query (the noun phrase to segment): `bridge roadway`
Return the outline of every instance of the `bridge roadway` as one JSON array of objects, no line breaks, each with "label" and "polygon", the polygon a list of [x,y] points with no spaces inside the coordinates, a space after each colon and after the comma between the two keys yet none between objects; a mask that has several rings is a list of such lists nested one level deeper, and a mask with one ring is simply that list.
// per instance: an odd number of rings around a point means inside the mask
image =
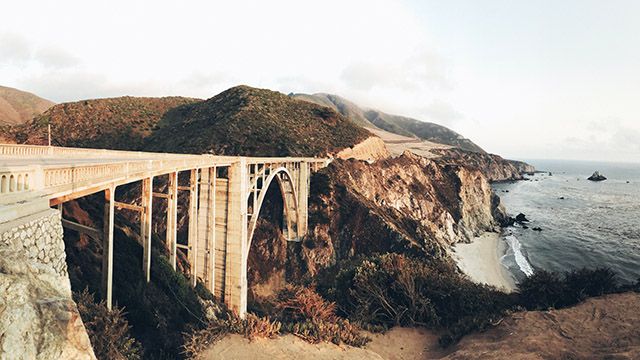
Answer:
[{"label": "bridge roadway", "polygon": [[[140,220],[140,241],[143,247],[143,269],[146,279],[150,281],[153,197],[167,200],[165,241],[174,270],[178,248],[187,253],[190,264],[189,275],[194,286],[199,278],[213,294],[242,315],[246,310],[247,281],[246,274],[247,256],[259,213],[269,185],[275,180],[283,200],[283,231],[288,240],[298,240],[307,232],[307,207],[310,173],[326,165],[331,160],[312,158],[263,158],[176,154],[0,144],[0,231],[28,217],[71,200],[104,191],[105,200],[104,229],[95,229],[63,219],[61,224],[70,230],[82,232],[103,242],[103,297],[111,308],[112,293],[114,211],[118,209],[138,212]],[[141,198],[133,204],[118,202],[115,198],[115,187],[136,182],[141,183]],[[188,212],[188,244],[177,244],[177,229],[178,209]],[[168,183],[166,194],[154,191],[153,180],[162,176]],[[189,202],[178,208],[178,195],[179,190],[189,192]],[[181,176],[188,175],[188,186],[179,186],[178,181]]]}]

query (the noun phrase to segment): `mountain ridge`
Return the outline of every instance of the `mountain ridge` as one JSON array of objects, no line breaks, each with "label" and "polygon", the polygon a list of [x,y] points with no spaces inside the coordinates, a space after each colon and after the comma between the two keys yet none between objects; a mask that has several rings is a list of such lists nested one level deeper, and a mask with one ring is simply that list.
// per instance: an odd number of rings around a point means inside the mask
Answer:
[{"label": "mountain ridge", "polygon": [[14,88],[4,86],[0,86],[0,125],[16,125],[21,124],[30,120],[35,116],[40,114],[56,103],[40,97],[32,93]]}]

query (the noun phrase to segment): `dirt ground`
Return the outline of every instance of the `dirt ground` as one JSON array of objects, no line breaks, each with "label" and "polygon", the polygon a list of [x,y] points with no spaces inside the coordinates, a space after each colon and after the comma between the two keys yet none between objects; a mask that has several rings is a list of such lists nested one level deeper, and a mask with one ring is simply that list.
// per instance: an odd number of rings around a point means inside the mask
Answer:
[{"label": "dirt ground", "polygon": [[202,354],[201,359],[254,359],[258,360],[291,359],[299,360],[314,359],[388,359],[399,360],[422,359],[507,359],[511,360],[532,359],[640,359],[640,293],[625,293],[591,299],[574,307],[560,310],[515,313],[507,317],[497,326],[485,332],[467,336],[450,349],[444,350],[438,347],[436,334],[430,330],[411,328],[395,328],[383,334],[369,334],[373,341],[363,348],[336,345],[328,343],[310,344],[292,335],[282,336],[276,339],[257,339],[251,342],[239,335],[227,336]]}]

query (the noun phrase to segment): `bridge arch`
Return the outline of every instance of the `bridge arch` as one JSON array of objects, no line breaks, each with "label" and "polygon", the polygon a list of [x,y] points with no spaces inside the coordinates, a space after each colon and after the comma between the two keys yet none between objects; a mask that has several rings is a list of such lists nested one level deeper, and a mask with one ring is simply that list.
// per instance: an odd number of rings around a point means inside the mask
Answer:
[{"label": "bridge arch", "polygon": [[[247,251],[245,255],[245,261],[248,257],[254,234],[261,209],[268,192],[270,186],[274,180],[277,182],[283,202],[283,215],[285,224],[286,236],[288,239],[292,237],[297,237],[297,217],[299,209],[297,195],[297,191],[294,180],[289,170],[285,167],[280,167],[273,170],[261,185],[261,190],[253,206],[252,215],[249,221],[248,228],[248,237]],[[257,182],[262,179],[256,178],[252,187],[258,186]]]}]

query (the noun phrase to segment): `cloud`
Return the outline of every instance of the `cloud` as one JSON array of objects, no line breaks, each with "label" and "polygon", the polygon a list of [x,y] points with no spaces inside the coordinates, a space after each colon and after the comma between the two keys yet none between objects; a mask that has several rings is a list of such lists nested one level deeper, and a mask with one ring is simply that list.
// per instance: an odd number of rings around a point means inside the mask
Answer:
[{"label": "cloud", "polygon": [[582,133],[566,137],[560,145],[561,150],[564,156],[568,158],[580,158],[592,160],[640,161],[640,131],[623,123],[620,119],[614,118],[604,118],[604,119],[589,122]]},{"label": "cloud", "polygon": [[20,64],[29,60],[32,55],[32,49],[30,44],[26,38],[20,35],[11,33],[0,33],[0,64],[9,65]]},{"label": "cloud", "polygon": [[455,109],[452,105],[446,102],[439,100],[434,100],[427,106],[420,110],[420,113],[424,114],[427,117],[423,120],[427,120],[442,124],[442,125],[449,126],[454,123],[464,118],[463,114]]},{"label": "cloud", "polygon": [[345,67],[340,77],[348,87],[368,91],[375,87],[386,88],[395,88],[405,91],[418,91],[423,89],[440,90],[449,90],[454,87],[449,74],[449,65],[445,59],[436,53],[425,50],[419,54],[410,56],[398,62],[375,62],[370,60],[352,63]]}]

